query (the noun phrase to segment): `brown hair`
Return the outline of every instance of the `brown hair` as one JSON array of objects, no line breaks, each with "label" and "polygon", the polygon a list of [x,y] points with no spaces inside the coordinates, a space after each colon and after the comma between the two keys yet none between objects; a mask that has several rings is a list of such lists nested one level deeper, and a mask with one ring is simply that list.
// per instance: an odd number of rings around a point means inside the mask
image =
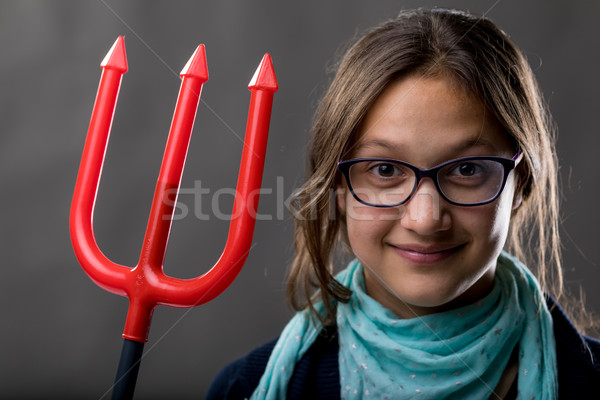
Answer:
[{"label": "brown hair", "polygon": [[496,118],[524,155],[524,160],[519,167],[520,184],[523,194],[523,203],[513,214],[506,249],[530,266],[537,277],[543,290],[560,299],[564,295],[560,255],[557,173],[557,159],[554,147],[554,128],[532,71],[523,55],[510,39],[489,19],[458,11],[442,9],[419,10],[405,12],[366,33],[343,56],[335,75],[316,112],[309,147],[307,180],[294,198],[296,226],[295,235],[296,256],[288,278],[287,291],[288,302],[297,310],[308,307],[313,311],[314,293],[321,297],[326,309],[325,320],[333,317],[334,301],[347,301],[352,292],[333,279],[333,255],[345,236],[345,224],[338,211],[332,191],[337,179],[337,162],[354,142],[358,126],[375,99],[392,80],[409,75],[433,76],[443,74],[450,76],[478,98]]}]

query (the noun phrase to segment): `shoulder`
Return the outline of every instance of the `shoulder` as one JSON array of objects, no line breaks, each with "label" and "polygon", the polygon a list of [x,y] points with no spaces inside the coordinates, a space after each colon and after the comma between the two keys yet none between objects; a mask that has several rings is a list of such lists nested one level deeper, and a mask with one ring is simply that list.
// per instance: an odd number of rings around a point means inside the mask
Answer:
[{"label": "shoulder", "polygon": [[[297,363],[292,376],[288,385],[288,399],[326,399],[339,398],[340,389],[339,382],[337,327],[329,327],[322,330],[317,339]],[[258,385],[277,340],[277,338],[255,349],[246,355],[228,365],[220,371],[213,381],[207,393],[207,399],[242,399],[250,397]]]},{"label": "shoulder", "polygon": [[600,363],[600,341],[596,339],[581,334],[576,328],[559,304],[551,296],[547,296],[547,304],[552,314],[556,344],[560,398],[585,398],[591,394],[597,394],[596,398],[600,398]]},{"label": "shoulder", "polygon": [[264,371],[271,353],[277,341],[276,338],[256,348],[244,356],[234,361],[221,370],[214,379],[208,390],[206,400],[217,399],[240,399],[249,398],[257,386]]}]

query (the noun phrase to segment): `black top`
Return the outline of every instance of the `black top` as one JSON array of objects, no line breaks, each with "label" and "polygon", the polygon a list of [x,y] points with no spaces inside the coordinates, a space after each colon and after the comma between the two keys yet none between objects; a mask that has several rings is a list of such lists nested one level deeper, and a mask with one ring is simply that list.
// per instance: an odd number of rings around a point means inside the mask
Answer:
[{"label": "black top", "polygon": [[[557,354],[559,399],[600,399],[600,341],[580,334],[559,305],[549,296],[547,303],[553,317]],[[296,365],[288,386],[287,399],[339,399],[341,390],[339,380],[338,350],[339,350],[336,327],[326,327],[306,353]],[[225,367],[215,378],[207,394],[207,399],[242,399],[249,398],[259,383],[277,339],[274,339]],[[516,380],[506,398],[514,398],[516,393]]]}]

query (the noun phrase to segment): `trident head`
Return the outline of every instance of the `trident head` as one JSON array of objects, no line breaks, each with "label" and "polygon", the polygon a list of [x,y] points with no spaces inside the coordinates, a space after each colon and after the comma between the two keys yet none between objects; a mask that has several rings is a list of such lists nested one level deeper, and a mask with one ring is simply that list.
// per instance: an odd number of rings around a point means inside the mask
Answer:
[{"label": "trident head", "polygon": [[94,237],[92,215],[122,75],[128,70],[123,37],[119,37],[102,62],[102,74],[79,170],[70,212],[70,230],[73,247],[80,264],[93,281],[106,290],[129,298],[129,309],[123,336],[127,339],[144,343],[147,339],[153,309],[158,304],[176,307],[192,307],[211,301],[229,286],[241,270],[250,250],[258,202],[257,196],[261,183],[273,96],[278,87],[269,54],[265,54],[249,85],[251,96],[245,140],[232,215],[238,216],[231,221],[225,249],[217,263],[204,275],[188,280],[177,279],[164,274],[163,265],[175,204],[167,196],[178,191],[180,184],[193,125],[203,83],[208,80],[204,44],[199,46],[181,72],[182,82],[157,183],[147,227],[138,264],[132,268],[116,264],[105,257],[98,247]]}]

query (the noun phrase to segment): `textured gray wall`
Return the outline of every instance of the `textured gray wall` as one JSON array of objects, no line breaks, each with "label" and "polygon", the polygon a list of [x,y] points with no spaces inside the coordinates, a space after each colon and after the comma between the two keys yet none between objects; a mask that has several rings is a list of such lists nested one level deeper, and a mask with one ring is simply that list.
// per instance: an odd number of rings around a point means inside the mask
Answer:
[{"label": "textured gray wall", "polygon": [[[125,34],[129,69],[123,81],[95,212],[95,231],[100,248],[114,261],[126,265],[136,264],[179,84],[178,73],[199,43],[206,43],[210,78],[203,90],[182,187],[192,189],[196,180],[212,190],[235,185],[249,98],[246,86],[265,51],[272,55],[280,87],[275,99],[263,186],[275,190],[261,199],[260,212],[274,217],[256,224],[253,249],[240,276],[224,294],[211,303],[191,310],[157,308],[137,387],[137,398],[202,398],[212,377],[223,365],[277,334],[290,316],[283,303],[283,279],[292,254],[292,226],[288,212],[278,216],[277,184],[286,198],[303,177],[303,150],[313,109],[329,78],[325,71],[333,63],[341,45],[363,29],[395,15],[400,8],[440,5],[438,1],[327,1],[221,1],[152,2],[107,0],[103,1],[5,1],[0,4],[0,181],[2,185],[0,239],[2,259],[0,290],[3,307],[0,332],[0,398],[101,398],[110,388],[117,365],[128,300],[100,290],[84,274],[73,255],[68,232],[68,210],[100,74],[99,63],[118,35]],[[600,2],[448,1],[444,5],[480,13],[487,12],[522,48],[530,60],[560,128],[559,153],[565,195],[563,213],[566,278],[572,286],[581,283],[588,293],[588,307],[600,312],[597,230],[598,161],[599,59],[600,37],[597,30]],[[217,260],[225,241],[227,223],[214,218],[202,222],[192,215],[174,223],[165,268],[169,275],[186,278],[202,274]],[[193,211],[193,195],[183,194],[180,200]]]}]

